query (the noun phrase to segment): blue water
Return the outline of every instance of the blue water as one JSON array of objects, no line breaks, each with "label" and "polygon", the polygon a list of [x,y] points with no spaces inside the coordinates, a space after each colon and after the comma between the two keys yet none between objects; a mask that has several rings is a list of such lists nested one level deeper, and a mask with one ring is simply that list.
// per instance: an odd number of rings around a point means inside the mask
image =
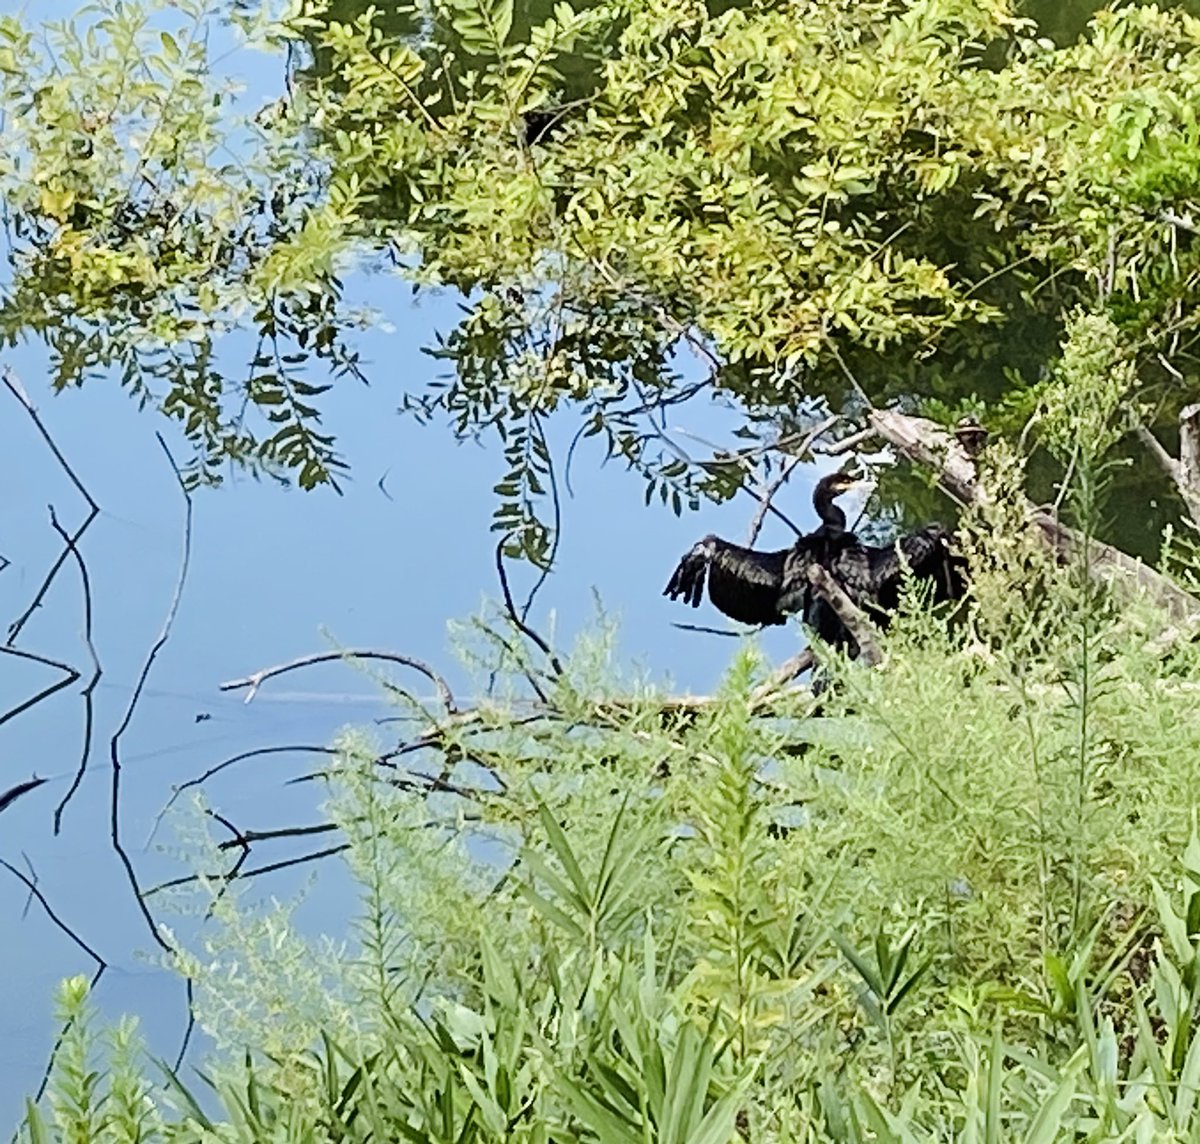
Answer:
[{"label": "blue water", "polygon": [[[405,393],[418,394],[440,368],[420,350],[461,316],[454,299],[423,296],[419,308],[396,278],[348,275],[349,293],[385,314],[392,329],[369,332],[360,342],[370,386],[342,381],[320,399],[326,424],[353,467],[341,497],[327,490],[307,494],[233,472],[222,488],[195,493],[190,566],[173,624],[122,739],[121,834],[142,887],[190,873],[169,820],[154,829],[175,788],[236,753],[275,745],[329,745],[344,726],[373,726],[385,745],[398,730],[372,722],[392,711],[366,673],[335,663],[268,681],[249,705],[218,685],[272,664],[337,647],[387,649],[422,658],[444,673],[464,703],[483,685],[458,667],[446,629],[498,597],[490,522],[504,459],[490,442],[457,444],[443,426],[420,427],[395,412]],[[91,672],[79,570],[69,560],[14,646],[79,669],[82,679],[0,726],[0,792],[35,775],[50,780],[0,813],[0,857],[34,878],[51,909],[108,963],[94,996],[105,1015],[138,1014],[153,1053],[174,1060],[187,1022],[182,982],[166,970],[110,839],[111,743],[177,590],[185,504],[154,433],[160,430],[181,462],[188,452],[178,433],[154,411],[139,412],[114,379],[101,378],[56,396],[49,391],[49,361],[35,343],[4,352],[0,364],[14,369],[56,443],[102,510],[79,545],[91,580],[95,648],[102,667],[88,770],[55,835],[52,817],[80,762],[85,720],[83,688]],[[677,629],[677,620],[725,626],[709,607],[694,614],[661,598],[661,589],[680,554],[708,530],[740,538],[755,508],[749,500],[679,518],[659,506],[644,508],[642,479],[603,459],[594,438],[576,450],[558,560],[530,615],[563,648],[595,622],[595,593],[621,626],[618,664],[639,667],[676,692],[712,690],[737,642]],[[13,1124],[40,1080],[55,1037],[53,991],[64,976],[95,973],[96,963],[54,924],[17,878],[0,869],[0,1127]],[[25,610],[61,547],[47,507],[69,531],[83,518],[84,502],[18,403],[0,388],[0,566],[0,635]],[[288,784],[320,763],[320,756],[296,753],[248,758],[204,785],[209,805],[241,829],[269,829],[320,822],[320,783]],[[345,933],[354,891],[337,857],[255,879],[250,898],[308,894],[296,920],[308,932]],[[273,99],[280,84],[279,58],[223,49],[214,25],[214,59],[256,99]],[[671,412],[670,428],[704,456],[691,434],[733,446],[734,416],[703,398]],[[0,654],[0,716],[55,680],[54,669]],[[328,846],[333,835],[256,843],[250,863],[254,867]],[[0,11],[44,20],[74,10],[58,0],[31,5],[0,0]],[[776,661],[795,653],[800,635],[792,628],[763,636],[762,647]],[[809,520],[807,472],[779,500],[794,519]],[[550,436],[560,467],[577,425],[568,415],[550,423]],[[761,544],[785,545],[790,534],[769,517]],[[535,580],[529,569],[513,569],[513,588],[520,599]],[[196,938],[192,921],[163,915],[190,946]],[[397,667],[388,674],[428,695],[425,681]],[[199,1064],[207,1047],[196,1037],[187,1064]]]},{"label": "blue water", "polygon": [[[337,646],[395,650],[435,664],[466,702],[481,684],[458,667],[446,628],[497,597],[490,515],[503,459],[490,447],[456,444],[442,426],[420,427],[394,413],[404,386],[416,390],[432,373],[419,348],[451,310],[402,310],[398,333],[367,340],[378,359],[371,388],[345,384],[329,395],[327,420],[354,466],[344,494],[299,492],[234,474],[224,487],[195,494],[191,566],[169,639],[156,662],[122,743],[121,832],[143,887],[186,873],[169,822],[149,837],[174,788],[235,753],[272,745],[328,745],[345,726],[373,726],[385,745],[397,730],[372,723],[391,711],[368,675],[341,664],[323,665],[266,682],[250,704],[218,686],[260,668]],[[141,414],[115,384],[100,381],[55,397],[46,390],[46,362],[29,347],[10,357],[57,443],[103,510],[80,544],[91,578],[95,645],[104,672],[95,693],[95,733],[87,775],[54,835],[51,817],[79,762],[84,712],[81,690],[89,674],[79,572],[69,561],[15,646],[77,666],[84,678],[0,727],[0,790],[36,775],[52,780],[0,812],[0,857],[32,873],[53,910],[109,963],[95,996],[105,1014],[138,1013],[153,1051],[172,1060],[186,1022],[181,982],[165,970],[109,838],[110,744],[175,591],[183,536],[183,500],[153,432],[171,428],[150,410]],[[594,589],[621,624],[619,664],[639,665],[675,691],[711,691],[736,642],[677,629],[675,620],[724,625],[711,608],[694,614],[660,597],[661,588],[680,553],[708,530],[740,537],[754,508],[749,500],[677,519],[667,509],[642,507],[642,481],[584,448],[576,457],[559,561],[536,602],[531,619],[566,646],[595,620]],[[50,922],[19,881],[0,869],[0,1125],[16,1122],[24,1095],[36,1089],[55,1035],[52,993],[63,976],[94,972],[95,964]],[[46,506],[69,528],[81,517],[80,499],[19,406],[3,391],[0,401],[0,551],[11,563],[0,575],[0,625],[23,612],[59,548]],[[246,759],[204,785],[211,806],[244,830],[319,822],[320,783],[287,784],[320,764],[319,755],[285,754]],[[254,883],[257,895],[286,897],[309,886],[299,921],[308,930],[344,933],[353,891],[337,858],[265,876]],[[0,713],[52,681],[56,673],[39,664],[0,655]],[[257,843],[250,863],[260,865],[331,844],[332,835]],[[701,404],[679,415],[688,430],[719,437],[729,422],[722,409]],[[795,629],[765,636],[766,651],[780,661],[799,646]],[[807,475],[781,502],[806,520]],[[397,667],[388,673],[423,696],[431,692],[424,680]],[[513,569],[514,590],[523,593],[534,579],[529,570]],[[771,522],[762,543],[787,543],[787,533]],[[188,1062],[198,1063],[206,1047],[198,1038]],[[554,429],[561,448],[574,425]],[[167,915],[185,937],[190,923]]]}]

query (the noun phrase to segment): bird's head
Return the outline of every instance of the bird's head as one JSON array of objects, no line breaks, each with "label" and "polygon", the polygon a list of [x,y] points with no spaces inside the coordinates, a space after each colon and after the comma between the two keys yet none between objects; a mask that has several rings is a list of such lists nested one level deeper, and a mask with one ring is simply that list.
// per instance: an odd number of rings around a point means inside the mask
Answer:
[{"label": "bird's head", "polygon": [[823,478],[818,483],[818,489],[823,490],[826,495],[831,498],[838,497],[866,483],[863,478],[851,471],[838,471]]},{"label": "bird's head", "polygon": [[813,492],[813,504],[827,534],[840,534],[845,531],[847,518],[845,510],[835,504],[835,500],[844,494],[866,483],[855,473],[843,470],[823,477],[817,484]]}]

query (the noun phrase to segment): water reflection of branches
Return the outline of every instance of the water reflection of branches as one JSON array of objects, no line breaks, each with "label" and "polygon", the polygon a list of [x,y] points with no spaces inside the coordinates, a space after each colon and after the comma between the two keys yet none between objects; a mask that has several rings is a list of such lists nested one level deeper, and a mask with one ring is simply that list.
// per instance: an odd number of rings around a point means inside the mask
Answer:
[{"label": "water reflection of branches", "polygon": [[[451,816],[434,807],[424,827],[445,828],[449,822],[482,822],[485,806],[505,799],[509,792],[499,769],[507,753],[488,738],[543,723],[575,728],[617,728],[629,717],[633,701],[618,698],[589,701],[582,712],[563,665],[549,642],[520,615],[507,588],[503,563],[497,556],[497,567],[501,580],[508,633],[493,630],[491,642],[516,664],[533,692],[534,711],[525,715],[479,707],[460,708],[446,690],[437,709],[416,705],[425,723],[411,738],[367,760],[379,773],[378,782],[422,796],[450,795],[456,803]],[[219,885],[218,898],[234,879],[242,881],[344,852],[348,843],[250,868],[245,867],[254,844],[337,832],[343,827],[334,821],[257,830],[244,828],[217,811],[205,811],[231,835],[216,848],[240,851],[234,865],[224,872],[188,874],[162,882],[146,891],[147,895],[204,882]],[[252,695],[262,682],[284,672],[336,660],[379,659],[414,666],[412,658],[396,653],[350,649],[335,653],[319,653],[263,669],[221,685],[222,689],[249,688]],[[794,657],[752,694],[754,710],[766,714],[773,698],[813,663],[808,651]],[[706,697],[663,699],[661,719],[690,718],[714,702]],[[196,787],[226,767],[255,755],[312,748],[277,747],[245,752],[225,760],[178,788]],[[400,766],[399,759],[423,753],[441,760],[432,774]],[[542,653],[549,663],[540,682],[528,665],[528,652]],[[289,781],[329,780],[337,775],[335,770],[319,770]],[[455,767],[468,762],[477,769],[473,778],[453,775]],[[464,813],[463,804],[475,806],[475,813]],[[422,664],[430,678],[441,678]],[[528,731],[533,741],[538,738],[536,730]],[[325,753],[336,755],[343,753],[330,748]]]},{"label": "water reflection of branches", "polygon": [[124,869],[138,905],[154,940],[164,952],[170,954],[174,950],[162,935],[146,903],[135,869],[121,838],[120,809],[122,767],[120,753],[121,741],[131,723],[147,680],[157,658],[170,636],[186,582],[190,563],[193,509],[192,498],[180,470],[160,434],[158,439],[173,472],[184,501],[184,519],[182,549],[178,576],[162,627],[148,651],[123,716],[110,740],[111,783],[110,788],[110,842]]},{"label": "water reflection of branches", "polygon": [[72,549],[80,540],[99,513],[99,506],[68,462],[42,421],[12,369],[6,366],[0,375],[0,380],[26,412],[51,453],[85,502],[88,510],[79,526],[70,535],[70,541],[57,556],[25,610],[9,627],[7,635],[8,646],[14,644],[26,624],[45,598]]},{"label": "water reflection of branches", "polygon": [[[65,809],[81,785],[89,766],[95,726],[94,694],[103,673],[93,636],[93,602],[90,575],[79,544],[101,509],[63,453],[13,371],[7,368],[0,372],[0,381],[28,416],[41,439],[86,506],[82,522],[70,529],[63,525],[53,504],[50,508],[50,522],[62,546],[23,611],[9,626],[1,654],[50,667],[61,673],[61,678],[0,715],[0,724],[9,721],[78,681],[83,674],[68,663],[14,646],[26,626],[45,601],[67,560],[74,560],[80,576],[83,612],[83,637],[93,668],[80,693],[83,706],[83,739],[79,760],[69,787],[53,813],[54,833],[58,835]],[[160,435],[159,440],[184,497],[186,508],[181,569],[166,620],[147,656],[123,716],[109,743],[112,774],[109,803],[110,843],[126,871],[131,889],[155,943],[170,956],[175,952],[162,935],[147,906],[135,870],[121,837],[121,740],[132,721],[155,660],[169,637],[187,575],[190,554],[192,504],[177,465]],[[108,964],[74,931],[62,922],[36,884],[36,878],[27,876],[2,858],[3,866],[24,883],[53,923],[98,964],[92,983],[97,982]],[[185,976],[187,1022],[176,1064],[182,1063],[194,1025],[192,981]],[[45,781],[34,779],[8,790],[5,805]],[[37,1094],[42,1094],[67,1026],[60,1031]]]},{"label": "water reflection of branches", "polygon": [[261,756],[296,753],[318,753],[332,756],[338,753],[331,747],[314,745],[276,745],[239,752],[210,767],[201,774],[175,787],[170,798],[157,815],[147,840],[147,846],[152,842],[165,815],[186,790],[196,788],[230,767],[242,761]]},{"label": "water reflection of branches", "polygon": [[93,609],[91,587],[87,566],[76,542],[59,523],[53,507],[49,510],[51,524],[62,540],[65,547],[75,559],[80,575],[84,617],[83,638],[91,659],[93,668],[92,674],[80,693],[84,710],[84,726],[80,759],[70,786],[56,807],[53,818],[55,836],[60,832],[62,815],[83,780],[90,760],[94,728],[94,692],[103,674],[93,637]]},{"label": "water reflection of branches", "polygon": [[[349,843],[343,843],[336,846],[271,863],[264,866],[241,871],[237,876],[241,880],[247,880],[261,875],[323,859],[346,851],[349,847]],[[227,872],[223,874],[211,874],[193,873],[162,882],[146,890],[147,896],[152,896],[169,889],[182,887],[204,881],[217,882],[232,881],[232,874]]]},{"label": "water reflection of branches", "polygon": [[156,434],[184,500],[184,518],[179,572],[162,627],[147,653],[122,719],[111,737],[109,753],[111,766],[110,801],[110,843],[123,867],[140,911],[156,944],[176,962],[176,968],[184,978],[187,1019],[176,1061],[176,1068],[180,1067],[187,1050],[195,1026],[194,983],[174,958],[175,949],[163,936],[149,908],[135,868],[122,840],[120,827],[122,766],[121,759],[121,741],[132,721],[150,674],[160,652],[169,640],[187,580],[191,556],[193,501],[181,472],[162,436]]},{"label": "water reflection of branches", "polygon": [[0,654],[22,659],[54,668],[63,673],[61,678],[15,706],[0,714],[0,724],[7,722],[72,684],[81,677],[81,673],[70,665],[46,656],[9,646],[0,646]]},{"label": "water reflection of branches", "polygon": [[[93,990],[109,966],[108,962],[75,930],[60,918],[43,894],[37,884],[36,875],[28,875],[0,857],[0,865],[25,886],[32,900],[36,900],[51,923],[65,935],[77,947],[96,964],[96,968],[91,978],[89,987]],[[57,1054],[71,1026],[69,1022],[60,1029],[53,1045],[39,1084],[33,1099],[37,1101],[42,1098],[51,1075]]]}]

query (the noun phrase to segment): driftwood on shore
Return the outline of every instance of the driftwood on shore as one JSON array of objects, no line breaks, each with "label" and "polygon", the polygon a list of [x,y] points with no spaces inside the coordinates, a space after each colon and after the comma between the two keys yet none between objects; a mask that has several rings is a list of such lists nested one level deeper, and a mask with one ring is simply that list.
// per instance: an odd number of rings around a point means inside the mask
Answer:
[{"label": "driftwood on shore", "polygon": [[[1027,502],[1027,516],[1041,538],[1063,562],[1080,557],[1086,543],[1089,573],[1124,599],[1145,596],[1164,609],[1178,634],[1186,630],[1200,630],[1200,600],[1140,560],[1108,544],[1086,537],[1058,520],[1053,512]],[[933,472],[941,489],[961,504],[984,504],[986,495],[978,480],[974,460],[949,431],[932,421],[891,410],[873,410],[867,418],[875,433],[907,459]]]}]

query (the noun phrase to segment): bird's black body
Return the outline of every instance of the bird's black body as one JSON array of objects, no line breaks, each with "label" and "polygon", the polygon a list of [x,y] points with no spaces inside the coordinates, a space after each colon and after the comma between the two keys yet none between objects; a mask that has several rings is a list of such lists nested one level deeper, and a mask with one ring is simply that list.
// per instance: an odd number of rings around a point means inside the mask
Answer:
[{"label": "bird's black body", "polygon": [[784,623],[790,614],[799,614],[821,639],[832,644],[846,644],[849,634],[831,607],[813,592],[807,570],[816,564],[824,568],[854,602],[884,626],[899,604],[906,569],[916,580],[928,582],[934,602],[959,599],[966,591],[965,562],[951,550],[947,533],[936,523],[901,537],[890,547],[864,544],[846,528],[845,514],[833,501],[854,482],[841,473],[820,480],[812,498],[822,523],[816,530],[799,538],[791,548],[765,552],[741,547],[709,534],[682,558],[663,593],[698,608],[707,583],[708,598],[723,614],[746,624],[775,625]]}]

